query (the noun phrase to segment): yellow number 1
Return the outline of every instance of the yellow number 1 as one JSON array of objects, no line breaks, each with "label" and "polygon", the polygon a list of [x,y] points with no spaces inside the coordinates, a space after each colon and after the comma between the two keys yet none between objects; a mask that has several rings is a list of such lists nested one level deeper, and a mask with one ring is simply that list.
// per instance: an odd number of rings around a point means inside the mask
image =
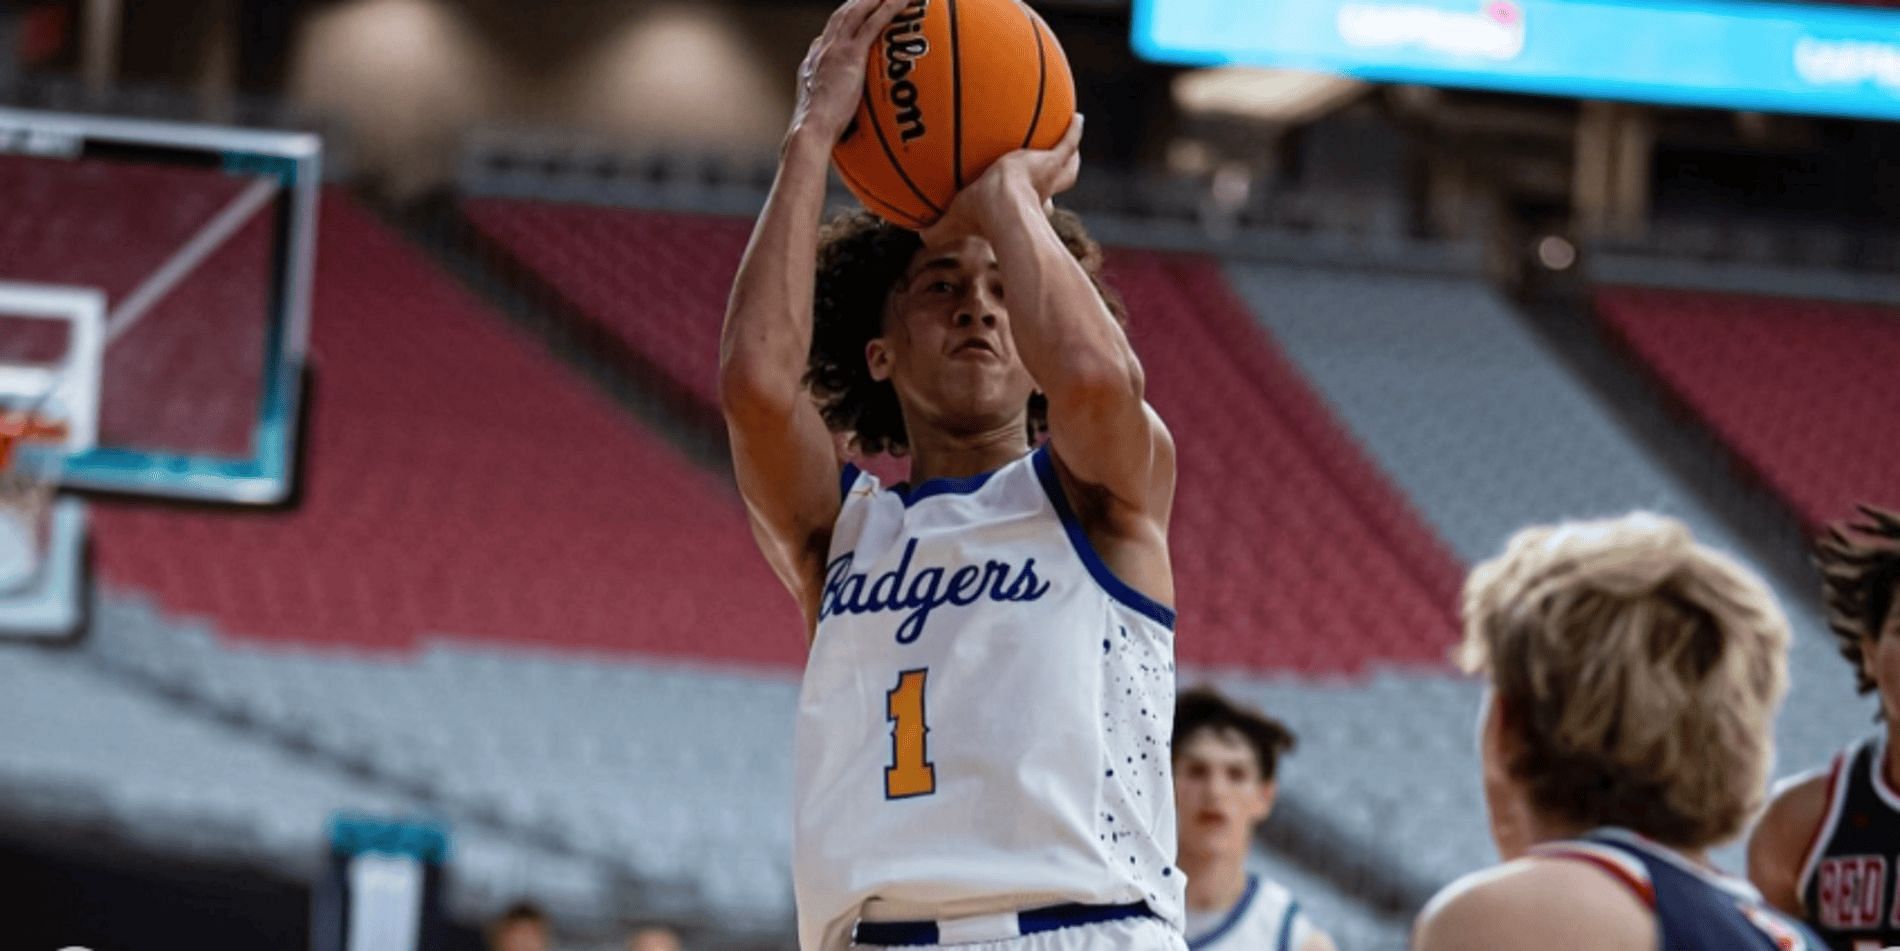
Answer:
[{"label": "yellow number 1", "polygon": [[887,692],[887,721],[892,723],[893,764],[885,769],[886,797],[892,799],[929,795],[935,791],[934,767],[927,756],[927,726],[925,716],[925,689],[927,669],[914,669],[901,672],[896,687]]}]

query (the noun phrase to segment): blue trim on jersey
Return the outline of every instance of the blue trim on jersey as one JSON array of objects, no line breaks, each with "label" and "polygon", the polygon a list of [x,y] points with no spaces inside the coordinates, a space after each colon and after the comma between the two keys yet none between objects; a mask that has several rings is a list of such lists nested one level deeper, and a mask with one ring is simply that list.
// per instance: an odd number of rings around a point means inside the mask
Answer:
[{"label": "blue trim on jersey", "polygon": [[[1575,841],[1610,849],[1632,857],[1644,867],[1653,896],[1653,913],[1662,946],[1687,951],[1726,951],[1748,947],[1794,951],[1824,951],[1827,947],[1803,924],[1764,904],[1753,886],[1692,863],[1669,849],[1624,828],[1600,828]],[[1781,938],[1797,938],[1800,944],[1782,944]]]},{"label": "blue trim on jersey", "polygon": [[1175,624],[1176,611],[1155,601],[1128,585],[1114,574],[1095,551],[1080,521],[1071,507],[1054,466],[1053,456],[1048,445],[1044,445],[1033,452],[1033,465],[1044,490],[1054,507],[1076,552],[1095,581],[1114,599],[1172,630]]},{"label": "blue trim on jersey", "polygon": [[1300,911],[1298,901],[1289,899],[1288,905],[1283,916],[1280,926],[1277,943],[1277,951],[1291,951],[1291,941],[1295,919]]},{"label": "blue trim on jersey", "polygon": [[861,470],[852,463],[847,462],[842,466],[840,478],[840,495],[841,501],[849,497],[850,493],[860,474]]},{"label": "blue trim on jersey", "polygon": [[1258,875],[1248,874],[1247,887],[1240,899],[1222,922],[1213,929],[1205,934],[1189,941],[1189,948],[1194,951],[1208,947],[1221,939],[1239,923],[1248,910],[1256,895],[1260,882]]},{"label": "blue trim on jersey", "polygon": [[[1092,905],[1072,903],[1025,910],[1016,914],[1019,937],[1085,925],[1105,923],[1140,917],[1159,917],[1144,902],[1113,905]],[[940,944],[940,928],[936,921],[878,922],[860,921],[853,927],[852,944],[879,947],[897,947]]]},{"label": "blue trim on jersey", "polygon": [[964,477],[947,477],[928,480],[914,488],[905,483],[900,483],[891,487],[891,491],[897,494],[907,508],[924,499],[939,495],[952,494],[964,495],[976,492],[1000,469]]}]

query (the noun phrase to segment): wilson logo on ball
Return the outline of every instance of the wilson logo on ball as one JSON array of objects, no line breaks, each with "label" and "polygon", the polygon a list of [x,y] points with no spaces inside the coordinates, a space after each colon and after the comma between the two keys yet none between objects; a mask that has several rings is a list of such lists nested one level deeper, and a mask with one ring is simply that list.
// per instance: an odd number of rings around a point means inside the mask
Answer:
[{"label": "wilson logo on ball", "polygon": [[929,0],[915,0],[902,10],[885,33],[887,76],[892,82],[888,94],[894,108],[894,116],[902,141],[907,142],[927,134],[917,86],[908,78],[915,68],[917,61],[929,53],[929,43],[923,33],[923,20],[928,11]]},{"label": "wilson logo on ball", "polygon": [[1075,117],[1075,89],[1067,58],[1046,24],[1023,0],[903,0],[894,19],[870,44],[857,114],[833,150],[840,179],[870,210],[899,227],[921,230],[939,220],[961,189],[981,177],[996,160],[1018,149],[1050,149],[1059,143]]}]

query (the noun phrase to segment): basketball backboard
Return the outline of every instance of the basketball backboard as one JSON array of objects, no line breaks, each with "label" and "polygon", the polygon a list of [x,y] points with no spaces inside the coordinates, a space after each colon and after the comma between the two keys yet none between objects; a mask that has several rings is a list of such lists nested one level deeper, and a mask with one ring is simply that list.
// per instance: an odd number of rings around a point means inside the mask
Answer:
[{"label": "basketball backboard", "polygon": [[4,336],[13,358],[0,364],[0,638],[57,638],[76,632],[85,616],[85,559],[86,511],[80,499],[54,497],[66,461],[97,446],[101,368],[104,345],[106,304],[104,295],[95,289],[16,284],[6,286],[11,334]]},{"label": "basketball backboard", "polygon": [[67,459],[59,482],[73,488],[206,501],[269,505],[290,498],[307,341],[321,149],[316,136],[0,109],[0,291],[0,391],[9,377],[77,343],[70,330],[34,316],[30,303],[45,284],[93,290],[104,296],[96,439]]}]

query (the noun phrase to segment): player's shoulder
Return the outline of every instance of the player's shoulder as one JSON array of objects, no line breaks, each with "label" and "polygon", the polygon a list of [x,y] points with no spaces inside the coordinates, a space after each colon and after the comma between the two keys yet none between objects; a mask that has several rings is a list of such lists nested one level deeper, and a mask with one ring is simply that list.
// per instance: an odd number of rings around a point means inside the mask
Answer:
[{"label": "player's shoulder", "polygon": [[1553,935],[1564,936],[1563,946],[1588,951],[1643,947],[1655,937],[1654,915],[1633,890],[1596,864],[1535,855],[1465,876],[1445,888],[1422,910],[1415,930],[1414,947],[1418,951],[1479,951],[1547,945]]},{"label": "player's shoulder", "polygon": [[1855,747],[1848,747],[1828,763],[1778,781],[1771,792],[1768,803],[1750,838],[1750,850],[1765,849],[1793,854],[1805,850],[1813,833],[1828,813],[1838,783],[1845,781],[1848,764]]}]

